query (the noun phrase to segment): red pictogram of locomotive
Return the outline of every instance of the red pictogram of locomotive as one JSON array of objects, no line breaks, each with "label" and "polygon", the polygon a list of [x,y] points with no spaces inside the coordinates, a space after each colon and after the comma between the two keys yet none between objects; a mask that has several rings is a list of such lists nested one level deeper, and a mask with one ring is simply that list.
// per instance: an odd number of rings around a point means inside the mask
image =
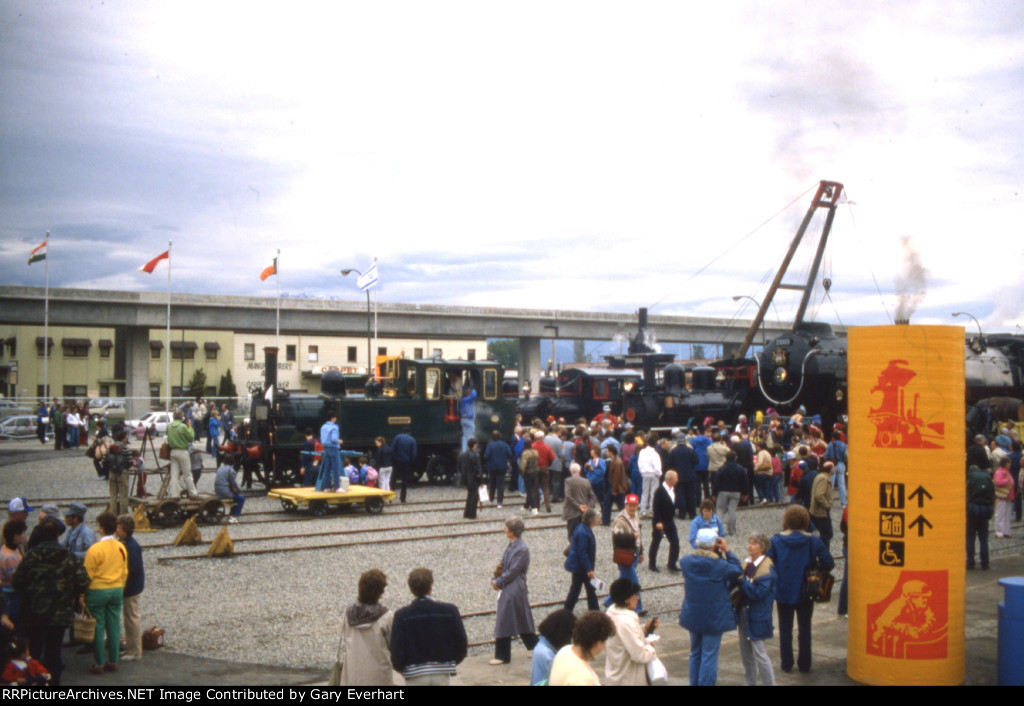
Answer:
[{"label": "red pictogram of locomotive", "polygon": [[920,393],[914,393],[912,407],[906,407],[906,386],[918,374],[909,368],[907,360],[891,360],[886,368],[880,373],[877,384],[870,392],[882,392],[881,405],[869,411],[868,418],[877,427],[873,447],[888,448],[943,449],[944,422],[925,423],[919,415]]}]

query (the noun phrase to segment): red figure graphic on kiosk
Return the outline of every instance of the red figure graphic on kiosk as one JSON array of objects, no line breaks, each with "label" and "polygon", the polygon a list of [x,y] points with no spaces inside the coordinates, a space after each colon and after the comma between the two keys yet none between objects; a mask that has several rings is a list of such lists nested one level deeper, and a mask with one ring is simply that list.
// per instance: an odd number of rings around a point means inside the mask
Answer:
[{"label": "red figure graphic on kiosk", "polygon": [[[900,659],[934,659],[946,657],[948,621],[946,614],[948,572],[902,572],[897,587],[881,602],[868,605],[869,654]],[[909,575],[922,577],[905,580]]]},{"label": "red figure graphic on kiosk", "polygon": [[944,432],[944,422],[925,424],[918,414],[918,405],[921,395],[915,392],[913,398],[913,408],[907,408],[905,402],[905,388],[918,373],[906,367],[909,361],[901,360],[892,360],[879,376],[877,385],[871,390],[872,393],[881,392],[882,398],[879,406],[870,410],[868,418],[877,427],[873,446],[883,448],[941,449]]}]

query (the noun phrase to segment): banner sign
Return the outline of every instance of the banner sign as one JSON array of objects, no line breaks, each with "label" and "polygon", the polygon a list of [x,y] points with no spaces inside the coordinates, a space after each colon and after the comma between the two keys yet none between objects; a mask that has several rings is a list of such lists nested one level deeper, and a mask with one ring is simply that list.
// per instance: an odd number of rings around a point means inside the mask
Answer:
[{"label": "banner sign", "polygon": [[965,622],[966,522],[964,329],[960,327],[900,325],[849,329],[849,574],[848,675],[857,681],[878,685],[959,685],[965,678]]}]

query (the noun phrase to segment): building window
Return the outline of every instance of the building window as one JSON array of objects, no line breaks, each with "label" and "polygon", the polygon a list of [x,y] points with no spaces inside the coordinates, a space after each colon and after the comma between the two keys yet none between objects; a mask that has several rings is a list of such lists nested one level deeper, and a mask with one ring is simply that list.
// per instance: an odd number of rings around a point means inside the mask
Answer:
[{"label": "building window", "polygon": [[318,362],[318,345],[310,345],[308,348],[308,362]]},{"label": "building window", "polygon": [[205,389],[205,395],[211,398],[217,395],[217,386],[208,385]]},{"label": "building window", "polygon": [[36,397],[43,399],[49,399],[49,392],[50,388],[49,385],[37,385]]},{"label": "building window", "polygon": [[417,359],[422,359],[423,357],[423,350],[425,350],[421,347],[416,347],[418,348],[414,348],[414,358]]},{"label": "building window", "polygon": [[387,354],[387,348],[386,346],[382,346],[377,348],[377,355],[380,356],[386,356]]},{"label": "building window", "polygon": [[160,388],[160,383],[150,383],[151,406],[155,406],[159,405],[161,401]]},{"label": "building window", "polygon": [[162,341],[156,340],[150,340],[151,355],[151,359],[155,360],[159,360],[161,357],[161,352],[164,345]]},{"label": "building window", "polygon": [[470,361],[475,361],[476,359],[476,349],[474,348],[470,348],[472,349],[468,349],[467,358]]},{"label": "building window", "polygon": [[8,355],[15,358],[17,350],[17,338],[12,336],[7,338],[5,342],[4,342],[8,349]]},{"label": "building window", "polygon": [[286,345],[286,361],[296,361],[297,357],[297,345]]},{"label": "building window", "polygon": [[204,343],[205,357],[207,361],[216,361],[219,355],[220,345],[218,342],[208,342],[210,341]]},{"label": "building window", "polygon": [[63,385],[63,396],[67,399],[76,399],[85,398],[87,394],[87,388],[83,385]]},{"label": "building window", "polygon": [[255,361],[255,343],[245,343],[244,346],[244,361]]},{"label": "building window", "polygon": [[357,361],[357,346],[347,346],[347,361],[351,363]]},{"label": "building window", "polygon": [[109,339],[101,339],[99,342],[100,359],[109,359],[111,355],[111,350],[113,346],[113,341]]},{"label": "building window", "polygon": [[196,343],[192,341],[176,341],[171,343],[171,354],[173,360],[194,360],[197,347]]},{"label": "building window", "polygon": [[40,336],[36,338],[37,353],[40,357],[52,355],[52,348],[54,343],[52,338],[48,337],[44,347],[44,338]]}]

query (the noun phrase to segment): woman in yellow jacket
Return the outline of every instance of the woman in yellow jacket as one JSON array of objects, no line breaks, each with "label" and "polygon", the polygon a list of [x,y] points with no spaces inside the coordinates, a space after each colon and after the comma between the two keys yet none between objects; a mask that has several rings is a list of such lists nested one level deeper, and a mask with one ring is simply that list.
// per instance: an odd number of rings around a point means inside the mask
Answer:
[{"label": "woman in yellow jacket", "polygon": [[103,512],[96,518],[102,534],[101,539],[91,546],[85,555],[84,564],[90,578],[90,584],[86,596],[86,605],[96,621],[95,636],[93,645],[95,662],[90,671],[94,674],[117,671],[120,640],[120,623],[123,599],[123,592],[128,573],[127,552],[122,543],[116,538],[117,518],[112,512]]}]

